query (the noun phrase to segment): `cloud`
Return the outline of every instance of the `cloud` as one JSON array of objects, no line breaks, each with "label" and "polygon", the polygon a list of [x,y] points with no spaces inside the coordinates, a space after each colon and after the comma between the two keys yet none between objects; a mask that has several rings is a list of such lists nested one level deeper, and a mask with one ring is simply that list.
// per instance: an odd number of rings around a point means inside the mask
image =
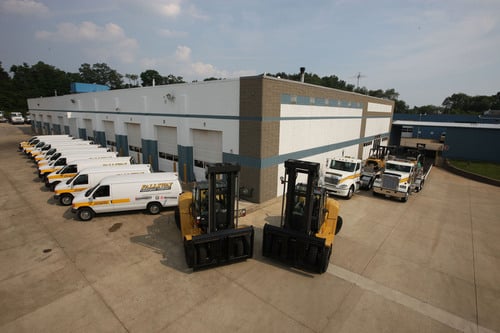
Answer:
[{"label": "cloud", "polygon": [[175,57],[178,61],[182,62],[186,62],[190,61],[191,50],[189,47],[185,46],[178,46],[175,52]]},{"label": "cloud", "polygon": [[160,29],[158,32],[159,35],[164,37],[171,38],[180,38],[187,37],[188,35],[188,33],[184,31],[178,31],[167,29]]},{"label": "cloud", "polygon": [[99,26],[92,22],[86,21],[78,25],[71,23],[62,23],[57,26],[57,30],[53,32],[45,31],[39,31],[34,34],[36,38],[42,40],[46,40],[54,42],[74,43],[85,42],[83,49],[91,58],[106,59],[117,59],[125,63],[129,63],[135,61],[135,54],[138,49],[138,43],[135,39],[127,37],[123,29],[118,25],[114,23],[109,23],[103,26]]},{"label": "cloud", "polygon": [[255,70],[245,70],[231,71],[219,69],[215,65],[199,61],[192,61],[192,49],[187,46],[179,45],[171,56],[162,58],[145,58],[141,60],[141,66],[145,69],[155,68],[162,74],[173,74],[177,76],[182,76],[186,81],[197,80],[201,80],[209,77],[226,78],[234,78],[242,76],[255,75]]},{"label": "cloud", "polygon": [[32,0],[7,0],[1,3],[0,8],[6,13],[21,15],[32,16],[41,16],[39,17],[47,16],[51,13],[48,7],[42,3]]},{"label": "cloud", "polygon": [[171,2],[164,4],[160,4],[160,13],[165,16],[170,17],[176,17],[181,13],[181,9],[179,1],[171,1]]}]

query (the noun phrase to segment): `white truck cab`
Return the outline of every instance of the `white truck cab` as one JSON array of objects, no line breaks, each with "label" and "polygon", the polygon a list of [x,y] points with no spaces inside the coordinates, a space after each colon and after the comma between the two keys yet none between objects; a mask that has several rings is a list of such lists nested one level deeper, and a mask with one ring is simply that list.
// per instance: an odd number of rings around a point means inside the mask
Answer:
[{"label": "white truck cab", "polygon": [[349,157],[334,157],[336,158],[327,159],[325,167],[323,168],[321,180],[320,184],[330,193],[350,199],[354,193],[359,190],[360,186],[361,167],[362,163],[361,159]]}]

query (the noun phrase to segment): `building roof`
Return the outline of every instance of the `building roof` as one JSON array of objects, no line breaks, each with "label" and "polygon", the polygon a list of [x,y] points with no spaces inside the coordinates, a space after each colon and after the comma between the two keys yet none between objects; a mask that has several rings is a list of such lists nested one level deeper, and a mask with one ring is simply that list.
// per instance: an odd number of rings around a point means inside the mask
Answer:
[{"label": "building roof", "polygon": [[433,127],[461,128],[467,128],[490,129],[500,129],[500,124],[478,123],[468,123],[446,122],[431,122],[421,121],[399,120],[394,120],[392,124],[394,125],[409,126]]}]

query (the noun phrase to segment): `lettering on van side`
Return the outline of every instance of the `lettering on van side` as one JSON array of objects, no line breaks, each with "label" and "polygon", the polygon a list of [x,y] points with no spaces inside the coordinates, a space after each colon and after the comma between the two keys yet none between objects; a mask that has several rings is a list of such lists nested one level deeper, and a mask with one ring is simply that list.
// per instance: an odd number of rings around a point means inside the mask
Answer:
[{"label": "lettering on van side", "polygon": [[167,183],[163,183],[151,184],[146,184],[142,185],[140,192],[151,192],[158,191],[171,190],[172,186],[173,183],[171,182]]}]

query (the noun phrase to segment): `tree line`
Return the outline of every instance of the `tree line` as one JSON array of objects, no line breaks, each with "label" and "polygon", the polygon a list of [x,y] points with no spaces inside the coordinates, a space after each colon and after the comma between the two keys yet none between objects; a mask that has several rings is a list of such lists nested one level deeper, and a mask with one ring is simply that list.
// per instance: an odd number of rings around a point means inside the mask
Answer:
[{"label": "tree line", "polygon": [[[17,111],[25,113],[27,109],[27,99],[31,98],[70,94],[70,86],[72,82],[91,83],[106,85],[112,89],[120,89],[144,86],[184,83],[183,77],[170,74],[164,77],[157,70],[149,69],[139,74],[121,74],[104,63],[97,63],[92,65],[85,63],[80,66],[77,73],[66,72],[40,61],[31,66],[26,63],[11,66],[8,73],[3,67],[0,61],[0,109],[8,112]],[[410,108],[405,101],[399,99],[399,93],[393,88],[385,90],[369,90],[365,87],[357,87],[342,80],[335,75],[321,77],[312,73],[304,73],[304,82],[311,84],[338,89],[391,100],[395,101],[395,113],[434,114],[480,114],[488,110],[500,110],[500,92],[491,96],[469,96],[463,93],[457,93],[445,98],[441,106],[429,105]],[[266,75],[299,81],[301,77],[300,73],[289,74],[282,72]],[[202,81],[219,80],[223,78],[208,77]]]}]

